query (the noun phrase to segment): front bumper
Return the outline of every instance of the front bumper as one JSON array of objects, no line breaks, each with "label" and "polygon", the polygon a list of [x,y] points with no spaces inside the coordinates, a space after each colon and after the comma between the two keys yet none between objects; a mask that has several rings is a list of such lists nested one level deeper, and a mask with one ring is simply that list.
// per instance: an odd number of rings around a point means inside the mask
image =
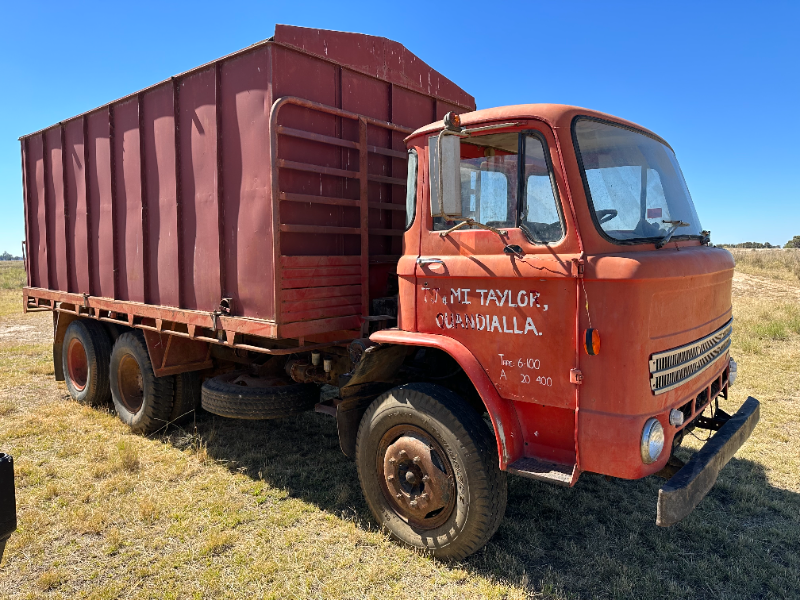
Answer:
[{"label": "front bumper", "polygon": [[760,418],[760,402],[749,396],[737,413],[721,426],[715,435],[659,490],[656,521],[657,525],[666,527],[678,522],[692,512],[714,485],[720,471],[749,437]]}]

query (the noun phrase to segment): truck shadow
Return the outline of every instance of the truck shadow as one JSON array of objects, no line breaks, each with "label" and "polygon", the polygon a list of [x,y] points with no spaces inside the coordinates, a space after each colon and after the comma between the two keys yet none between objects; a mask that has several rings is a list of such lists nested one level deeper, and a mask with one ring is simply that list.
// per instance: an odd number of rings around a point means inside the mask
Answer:
[{"label": "truck shadow", "polygon": [[[574,488],[562,488],[518,477],[508,477],[508,507],[500,529],[485,548],[457,565],[461,569],[551,597],[742,597],[792,597],[800,587],[800,494],[769,485],[762,464],[735,458],[722,471],[715,487],[691,515],[670,529],[655,526],[656,497],[663,480],[652,477],[637,481],[626,481],[585,473]],[[324,415],[308,413],[290,419],[252,422],[223,419],[202,413],[193,424],[210,457],[223,462],[233,471],[264,481],[328,512],[366,527],[375,523],[361,495],[355,464],[340,452],[334,419]],[[684,461],[691,453],[680,450]],[[172,435],[178,445],[180,434]]]}]

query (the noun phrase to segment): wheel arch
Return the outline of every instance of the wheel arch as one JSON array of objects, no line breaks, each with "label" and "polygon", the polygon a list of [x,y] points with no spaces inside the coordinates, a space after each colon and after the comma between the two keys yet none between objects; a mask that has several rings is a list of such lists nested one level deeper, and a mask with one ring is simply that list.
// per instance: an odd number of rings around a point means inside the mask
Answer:
[{"label": "wheel arch", "polygon": [[380,344],[436,348],[443,351],[453,358],[465,372],[477,391],[491,419],[497,446],[500,470],[505,470],[508,464],[523,456],[524,448],[523,434],[516,411],[511,402],[501,397],[481,365],[472,353],[462,344],[456,340],[445,336],[390,330],[381,330],[371,335],[370,340]]}]

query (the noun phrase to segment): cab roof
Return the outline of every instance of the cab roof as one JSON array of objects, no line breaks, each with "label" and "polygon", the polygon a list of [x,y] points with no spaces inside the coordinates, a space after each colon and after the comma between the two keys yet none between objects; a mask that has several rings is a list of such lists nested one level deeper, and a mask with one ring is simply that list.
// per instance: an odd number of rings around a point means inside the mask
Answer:
[{"label": "cab roof", "polygon": [[[498,107],[474,111],[460,114],[462,127],[478,126],[489,123],[532,119],[542,121],[554,128],[569,128],[573,119],[578,116],[584,116],[609,121],[644,132],[669,146],[665,140],[653,132],[633,122],[602,112],[570,105],[541,103],[537,104],[524,104]],[[437,132],[444,128],[441,120],[418,129],[406,138],[406,143],[416,137]]]}]

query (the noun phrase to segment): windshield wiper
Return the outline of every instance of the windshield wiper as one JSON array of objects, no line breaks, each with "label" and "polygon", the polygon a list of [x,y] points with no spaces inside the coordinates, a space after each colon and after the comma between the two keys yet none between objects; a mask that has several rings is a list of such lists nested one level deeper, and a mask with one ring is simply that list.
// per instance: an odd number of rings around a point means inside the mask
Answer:
[{"label": "windshield wiper", "polygon": [[678,220],[662,220],[662,222],[673,226],[670,229],[662,239],[655,243],[656,250],[661,248],[668,243],[672,236],[679,227],[687,227],[691,224]]}]

